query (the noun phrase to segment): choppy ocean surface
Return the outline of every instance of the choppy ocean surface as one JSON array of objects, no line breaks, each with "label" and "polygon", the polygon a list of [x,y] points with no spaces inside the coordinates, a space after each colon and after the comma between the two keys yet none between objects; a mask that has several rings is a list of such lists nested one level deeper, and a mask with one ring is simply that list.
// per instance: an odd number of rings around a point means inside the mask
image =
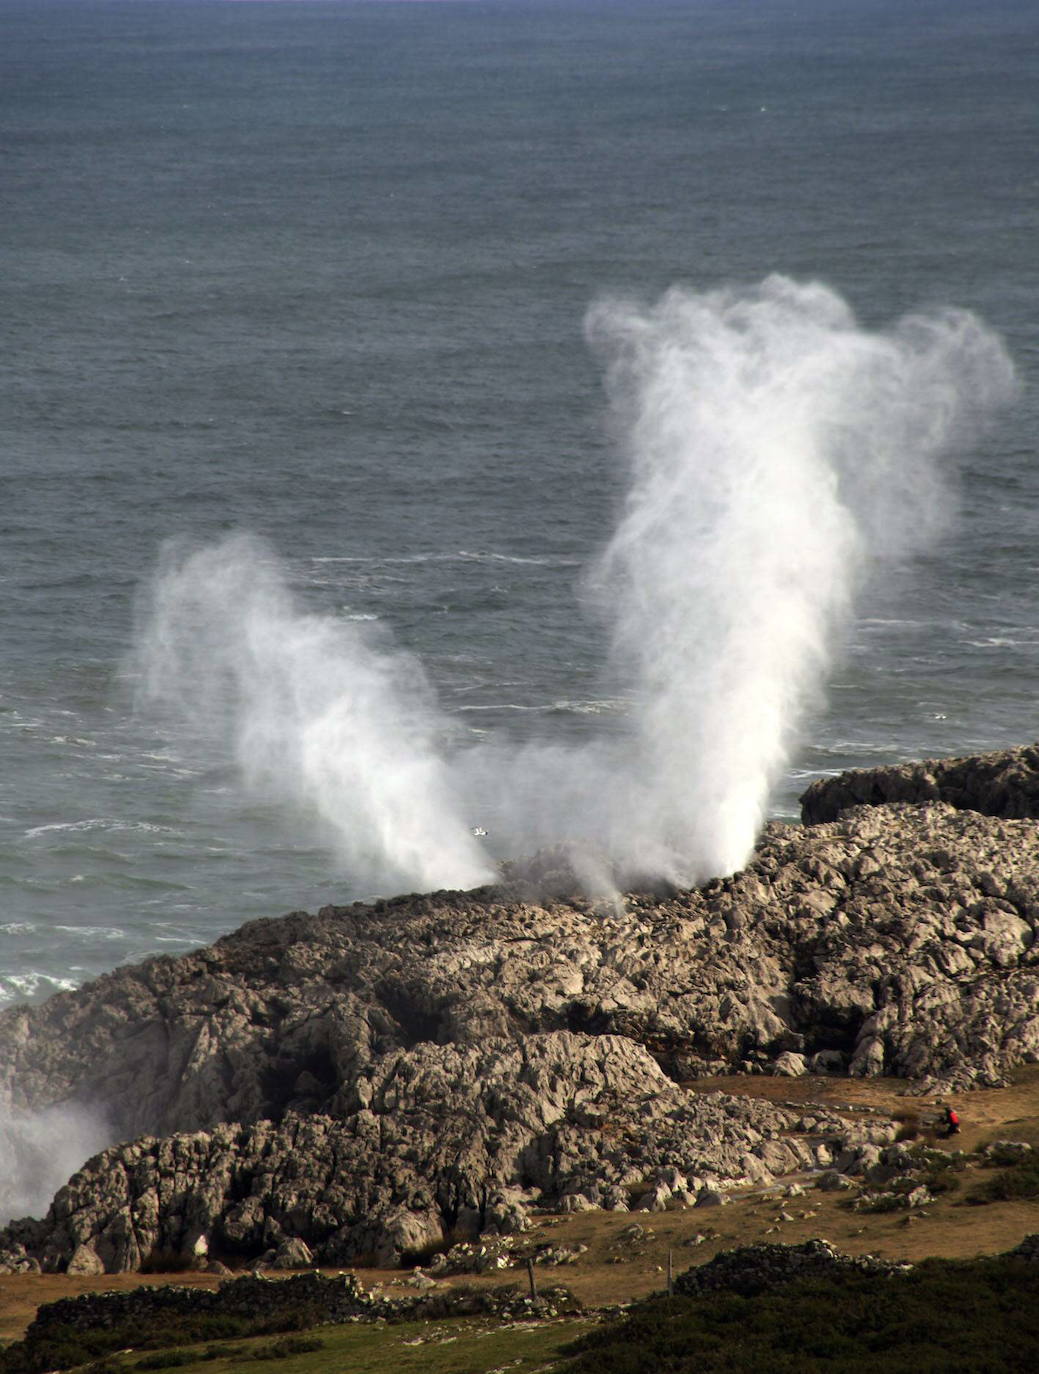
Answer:
[{"label": "choppy ocean surface", "polygon": [[1037,407],[1039,144],[1039,11],[1032,2],[821,0],[403,3],[150,3],[146,0],[0,0],[2,137],[0,497],[0,1002],[40,996],[152,951],[184,951],[255,917],[371,895],[306,812],[286,797],[247,787],[228,748],[135,706],[139,606],[170,537],[209,545],[236,530],[257,533],[280,558],[301,612],[386,630],[420,658],[457,738],[583,742],[622,728],[631,702],[602,671],[605,631],[582,607],[583,571],[608,539],[624,492],[596,359],[582,337],[586,310],[606,291],[652,300],[676,282],[698,292],[778,274],[832,286],[871,330],[921,306],[972,310],[1003,338],[1022,383],[1017,398],[949,461],[956,512],[937,544],[887,565],[866,589],[771,811],[789,817],[808,778],[842,768],[1033,740],[1039,657]]}]

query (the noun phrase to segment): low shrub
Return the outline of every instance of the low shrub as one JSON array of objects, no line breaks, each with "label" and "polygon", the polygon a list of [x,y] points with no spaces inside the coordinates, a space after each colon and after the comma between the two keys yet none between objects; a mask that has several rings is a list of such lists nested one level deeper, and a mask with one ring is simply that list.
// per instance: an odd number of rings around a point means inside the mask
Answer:
[{"label": "low shrub", "polygon": [[904,1110],[895,1114],[893,1118],[898,1127],[895,1137],[896,1142],[902,1142],[916,1140],[920,1136],[921,1125],[919,1112],[910,1110]]},{"label": "low shrub", "polygon": [[205,1351],[175,1349],[161,1351],[137,1361],[133,1368],[140,1370],[159,1370],[179,1367],[179,1366],[222,1359],[234,1359],[242,1355],[242,1348],[234,1346],[208,1346]]},{"label": "low shrub", "polygon": [[892,1275],[836,1274],[827,1278],[787,1283],[747,1299],[732,1293],[646,1300],[563,1349],[572,1362],[555,1368],[568,1374],[644,1374],[648,1370],[679,1374],[815,1374],[838,1369],[844,1374],[946,1374],[953,1369],[984,1371],[988,1374],[1032,1369],[1039,1342],[1039,1265],[1010,1257],[973,1261],[926,1261],[908,1273]]},{"label": "low shrub", "polygon": [[[204,1313],[155,1315],[143,1330],[139,1323],[117,1323],[107,1327],[84,1329],[68,1326],[51,1326],[43,1335],[16,1343],[0,1353],[0,1374],[41,1374],[45,1371],[70,1369],[102,1360],[112,1352],[132,1348],[157,1350],[155,1358],[169,1362],[141,1368],[173,1368],[184,1361],[177,1357],[182,1347],[209,1341],[224,1341],[254,1336],[269,1336],[308,1330],[325,1319],[323,1313],[311,1305],[302,1304],[297,1310],[290,1309],[273,1316],[253,1317]],[[195,1353],[191,1361],[201,1358]]]},{"label": "low shrub", "polygon": [[294,1337],[274,1342],[267,1345],[239,1352],[235,1357],[236,1362],[251,1360],[269,1361],[283,1359],[291,1356],[315,1352],[324,1348],[324,1342],[318,1338]]},{"label": "low shrub", "polygon": [[959,1176],[960,1170],[953,1167],[945,1167],[926,1173],[920,1181],[936,1196],[958,1190],[963,1183]]},{"label": "low shrub", "polygon": [[1017,1167],[1033,1162],[1037,1162],[1035,1156],[1023,1142],[1002,1140],[994,1142],[988,1146],[984,1152],[986,1164],[993,1167]]},{"label": "low shrub", "polygon": [[1034,1199],[1039,1196],[1039,1159],[1027,1158],[1010,1167],[1001,1169],[992,1177],[983,1181],[972,1191],[967,1200],[975,1205],[1003,1201]]}]

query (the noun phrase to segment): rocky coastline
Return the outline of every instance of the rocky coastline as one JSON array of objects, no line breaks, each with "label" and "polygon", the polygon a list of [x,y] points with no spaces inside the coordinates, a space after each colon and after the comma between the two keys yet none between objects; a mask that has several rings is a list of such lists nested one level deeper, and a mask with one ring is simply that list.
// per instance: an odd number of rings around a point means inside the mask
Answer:
[{"label": "rocky coastline", "polygon": [[711,1206],[728,1189],[826,1168],[852,1169],[891,1142],[892,1128],[689,1089],[689,1080],[722,1073],[893,1075],[928,1091],[1000,1084],[1015,1066],[1039,1058],[1039,749],[1031,747],[973,759],[930,762],[827,779],[805,793],[803,827],[770,824],[746,870],[693,891],[632,893],[606,907],[577,896],[547,896],[525,876],[473,892],[415,895],[250,923],[204,950],[120,969],[74,992],[0,1014],[0,1105],[23,1114],[70,1106],[103,1112],[113,1142],[60,1188],[45,1217],[14,1222],[0,1233],[0,1271],[115,1272],[138,1269],[162,1255],[229,1264],[394,1264],[468,1237],[520,1233],[533,1211]]}]

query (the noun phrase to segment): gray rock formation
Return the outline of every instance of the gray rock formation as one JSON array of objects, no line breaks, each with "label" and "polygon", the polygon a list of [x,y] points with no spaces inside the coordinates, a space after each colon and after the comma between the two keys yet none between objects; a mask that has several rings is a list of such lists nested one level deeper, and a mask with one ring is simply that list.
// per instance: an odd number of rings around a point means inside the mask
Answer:
[{"label": "gray rock formation", "polygon": [[805,1064],[860,1075],[897,1074],[943,1088],[999,1083],[1014,1064],[1039,1058],[1039,824],[932,804],[852,808],[825,825],[769,828],[747,870],[694,891],[633,895],[606,912],[579,898],[537,900],[523,887],[415,896],[252,923],[204,950],[119,970],[82,989],[0,1015],[0,1103],[17,1112],[62,1105],[101,1106],[119,1145],[97,1157],[60,1192],[45,1222],[17,1224],[0,1237],[0,1264],[132,1268],[152,1253],[273,1258],[295,1239],[329,1262],[396,1256],[433,1247],[449,1232],[517,1231],[531,1202],[622,1207],[742,1178],[765,1181],[807,1161],[825,1167],[862,1145],[817,1116],[800,1139],[777,1140],[775,1131],[798,1123],[745,1101],[692,1095],[675,1085],[694,1076],[735,1070],[798,1073]]},{"label": "gray rock formation", "polygon": [[900,802],[921,803],[939,801],[988,815],[1009,818],[1039,818],[1039,744],[973,756],[904,763],[870,769],[853,770],[814,782],[800,798],[804,824],[815,824],[835,820],[843,809],[862,804],[875,805]]},{"label": "gray rock formation", "polygon": [[280,1121],[288,1112],[346,1117],[369,1104],[383,1060],[431,1044],[470,1049],[556,1032],[622,1036],[642,1046],[674,1080],[756,1066],[767,1070],[788,1051],[869,1075],[931,1076],[947,1084],[998,1083],[1009,1066],[1038,1055],[1039,827],[1032,821],[1003,820],[935,804],[855,809],[826,826],[769,828],[749,868],[732,878],[665,897],[633,894],[622,911],[604,915],[580,899],[534,904],[494,889],[413,897],[250,923],[207,949],[118,970],[75,992],[0,1014],[0,1104],[33,1111],[61,1102],[104,1106],[116,1139],[207,1129],[222,1122]]},{"label": "gray rock formation", "polygon": [[[815,1164],[811,1139],[783,1134],[797,1126],[797,1116],[757,1101],[688,1093],[669,1081],[643,1047],[621,1037],[560,1032],[526,1037],[520,1045],[501,1040],[481,1049],[428,1044],[385,1056],[373,1074],[368,1104],[342,1117],[288,1114],[285,1118],[117,1145],[93,1159],[60,1190],[42,1223],[20,1223],[0,1235],[0,1264],[22,1269],[30,1258],[49,1271],[74,1265],[78,1273],[134,1270],[164,1257],[214,1256],[287,1267],[292,1242],[303,1243],[317,1263],[393,1265],[411,1253],[447,1244],[447,1236],[509,1233],[522,1228],[526,1206],[580,1197],[589,1206],[609,1206],[630,1194],[693,1198],[708,1181],[757,1182]],[[832,1116],[812,1125],[842,1139],[846,1128]]]},{"label": "gray rock formation", "polygon": [[848,1273],[871,1274],[891,1274],[908,1272],[912,1265],[882,1260],[870,1255],[854,1256],[838,1251],[823,1239],[813,1239],[796,1245],[762,1244],[721,1252],[706,1264],[694,1267],[677,1276],[674,1283],[675,1292],[686,1296],[697,1296],[718,1292],[731,1292],[750,1297],[798,1280]]}]

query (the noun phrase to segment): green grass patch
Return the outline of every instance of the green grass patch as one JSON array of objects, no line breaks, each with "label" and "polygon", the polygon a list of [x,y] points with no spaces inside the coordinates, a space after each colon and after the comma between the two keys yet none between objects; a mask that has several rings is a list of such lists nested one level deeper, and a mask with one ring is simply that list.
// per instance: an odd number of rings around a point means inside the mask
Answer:
[{"label": "green grass patch", "polygon": [[[513,1374],[533,1374],[561,1358],[562,1347],[592,1326],[587,1318],[539,1324],[500,1324],[486,1320],[458,1318],[435,1322],[386,1325],[353,1324],[321,1328],[320,1333],[277,1341],[261,1340],[236,1342],[234,1348],[179,1349],[138,1359],[132,1353],[109,1357],[96,1368],[96,1374],[133,1374],[137,1370],[176,1368],[179,1374],[241,1374],[255,1361],[276,1361],[277,1374],[484,1374],[503,1365]],[[152,1363],[168,1356],[173,1357],[169,1363]]]},{"label": "green grass patch", "polygon": [[[111,1353],[128,1349],[157,1350],[156,1363],[140,1366],[148,1369],[173,1368],[185,1363],[178,1352],[185,1346],[252,1336],[268,1336],[301,1331],[314,1326],[321,1318],[307,1306],[295,1311],[283,1311],[272,1317],[251,1319],[235,1315],[155,1313],[143,1328],[139,1320],[86,1329],[70,1326],[52,1326],[37,1340],[16,1343],[0,1353],[0,1374],[41,1374],[45,1371],[71,1369],[91,1364],[95,1374],[107,1374],[107,1360]],[[193,1364],[206,1357],[193,1353]]]}]

